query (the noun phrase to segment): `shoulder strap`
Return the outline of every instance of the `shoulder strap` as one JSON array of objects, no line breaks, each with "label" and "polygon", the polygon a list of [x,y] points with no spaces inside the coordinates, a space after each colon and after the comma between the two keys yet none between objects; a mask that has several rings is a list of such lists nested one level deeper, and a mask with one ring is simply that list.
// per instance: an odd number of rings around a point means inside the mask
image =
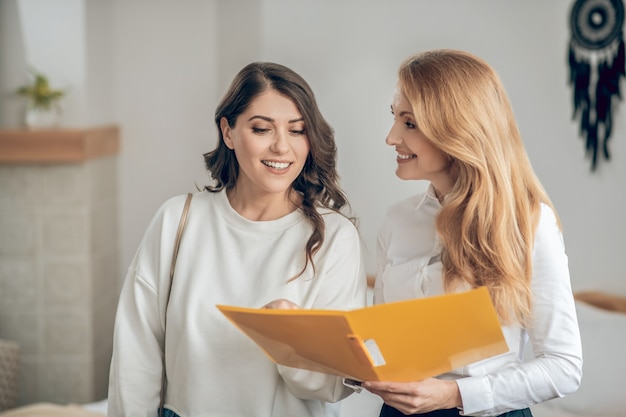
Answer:
[{"label": "shoulder strap", "polygon": [[[169,302],[173,281],[176,262],[182,237],[187,221],[190,204],[193,195],[192,193],[188,193],[180,220],[175,240],[175,243],[172,258],[170,272],[170,278],[169,285],[165,307],[165,322],[167,315],[167,309]],[[162,417],[165,397],[165,393],[167,382],[165,364],[165,354],[163,354],[162,369],[161,388],[158,412],[158,416]]]},{"label": "shoulder strap", "polygon": [[166,306],[167,311],[167,305],[169,302],[174,275],[175,268],[177,257],[179,251],[181,240],[186,224],[188,216],[189,208],[193,194],[192,193],[188,193],[180,220],[176,236],[174,248],[172,258],[170,272],[170,282],[167,299]]}]

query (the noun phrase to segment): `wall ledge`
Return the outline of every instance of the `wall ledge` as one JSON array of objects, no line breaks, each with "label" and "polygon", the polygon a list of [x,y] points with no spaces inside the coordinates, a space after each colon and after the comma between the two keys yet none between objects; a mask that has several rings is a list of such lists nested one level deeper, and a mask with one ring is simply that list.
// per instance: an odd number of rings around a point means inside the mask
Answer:
[{"label": "wall ledge", "polygon": [[0,129],[0,164],[35,163],[74,163],[119,153],[120,141],[119,127],[114,125],[107,126],[79,129],[69,129],[63,128],[40,130],[17,129],[9,130]]}]

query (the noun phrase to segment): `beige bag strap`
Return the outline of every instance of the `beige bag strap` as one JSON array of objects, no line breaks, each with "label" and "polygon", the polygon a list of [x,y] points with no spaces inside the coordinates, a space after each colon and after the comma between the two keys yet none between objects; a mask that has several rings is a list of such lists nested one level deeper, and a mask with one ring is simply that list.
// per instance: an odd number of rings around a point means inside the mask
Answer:
[{"label": "beige bag strap", "polygon": [[[165,308],[165,321],[167,321],[167,309],[169,302],[173,281],[176,262],[182,237],[187,221],[189,209],[192,197],[192,193],[188,193],[180,220],[176,236],[170,271],[170,279]],[[159,417],[162,417],[165,398],[165,393],[167,382],[165,364],[165,353],[164,351],[162,363],[162,373],[160,397],[158,412]]]}]

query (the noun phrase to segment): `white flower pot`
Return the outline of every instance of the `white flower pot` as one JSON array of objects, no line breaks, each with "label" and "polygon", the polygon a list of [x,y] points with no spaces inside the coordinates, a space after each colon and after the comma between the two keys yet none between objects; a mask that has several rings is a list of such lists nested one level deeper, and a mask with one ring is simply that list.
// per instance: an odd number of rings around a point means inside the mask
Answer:
[{"label": "white flower pot", "polygon": [[26,110],[25,120],[26,126],[30,129],[39,129],[54,128],[59,126],[60,110],[57,106],[53,105],[46,109],[29,105]]}]

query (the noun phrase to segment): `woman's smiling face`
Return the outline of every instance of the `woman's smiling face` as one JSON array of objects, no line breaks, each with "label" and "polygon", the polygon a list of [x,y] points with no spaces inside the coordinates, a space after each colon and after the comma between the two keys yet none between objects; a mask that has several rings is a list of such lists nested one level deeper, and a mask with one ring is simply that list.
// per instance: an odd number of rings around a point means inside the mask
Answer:
[{"label": "woman's smiling face", "polygon": [[433,145],[429,139],[422,133],[416,123],[412,107],[400,89],[397,88],[391,107],[394,118],[393,124],[386,138],[386,144],[395,147],[397,154],[397,166],[396,175],[402,180],[427,180],[433,183],[436,189],[445,188],[450,181],[450,160],[445,153]]},{"label": "woman's smiling face", "polygon": [[240,168],[236,187],[244,187],[255,193],[268,194],[283,194],[288,193],[292,185],[302,170],[309,154],[310,146],[302,115],[292,100],[271,89],[254,98],[246,110],[238,116],[234,126],[229,126],[225,118],[220,121],[225,144],[235,152]]}]

